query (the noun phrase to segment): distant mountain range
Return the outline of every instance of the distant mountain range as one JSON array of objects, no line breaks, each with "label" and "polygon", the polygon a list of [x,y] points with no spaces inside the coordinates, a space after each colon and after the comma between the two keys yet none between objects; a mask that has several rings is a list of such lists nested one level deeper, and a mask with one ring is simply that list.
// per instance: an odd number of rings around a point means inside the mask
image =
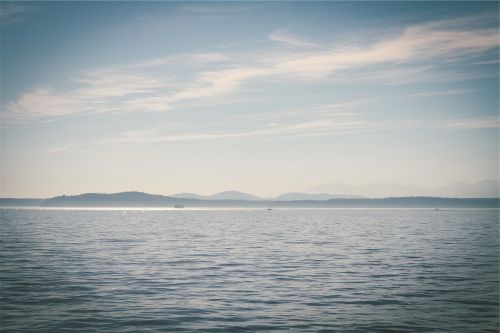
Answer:
[{"label": "distant mountain range", "polygon": [[0,198],[0,206],[7,207],[97,207],[222,207],[240,207],[267,208],[270,204],[274,208],[500,208],[499,198],[451,198],[429,197],[394,197],[378,199],[344,197],[340,198],[330,198],[328,194],[308,195],[301,193],[289,193],[270,200],[262,200],[254,196],[239,192],[223,192],[209,197],[209,199],[196,197],[181,197],[156,195],[139,192],[123,192],[111,194],[92,193],[70,196],[64,195],[46,199],[24,199]]},{"label": "distant mountain range", "polygon": [[258,197],[247,193],[236,191],[226,191],[206,196],[193,193],[180,193],[171,195],[172,197],[188,199],[215,200],[235,200],[258,201],[289,201],[312,200],[346,199],[365,198],[361,196],[351,195],[340,195],[323,193],[319,194],[311,194],[296,192],[285,193],[276,197],[268,198]]},{"label": "distant mountain range", "polygon": [[[259,201],[292,201],[311,200],[350,199],[373,198],[424,196],[455,198],[496,198],[500,196],[500,181],[490,179],[471,184],[463,182],[457,182],[447,186],[434,188],[420,187],[395,183],[375,183],[357,186],[353,186],[342,182],[321,184],[307,189],[302,192],[293,192],[287,193],[274,197],[260,197],[247,193],[236,191],[227,191],[221,192],[211,195],[201,195],[194,193],[182,193],[170,195],[173,197],[190,199],[213,200],[236,200]],[[341,194],[330,194],[332,193],[343,193]]]},{"label": "distant mountain range", "polygon": [[235,191],[225,191],[221,192],[211,195],[201,195],[194,193],[182,193],[170,195],[173,197],[188,199],[212,200],[236,200],[259,201],[263,199],[253,195],[247,193]]},{"label": "distant mountain range", "polygon": [[431,188],[395,183],[374,183],[356,186],[341,182],[325,183],[314,186],[303,191],[307,193],[342,193],[346,195],[360,195],[372,198],[411,196],[427,196],[442,197],[465,198],[494,198],[500,196],[500,181],[492,179],[487,179],[475,183],[457,182],[447,186]]}]

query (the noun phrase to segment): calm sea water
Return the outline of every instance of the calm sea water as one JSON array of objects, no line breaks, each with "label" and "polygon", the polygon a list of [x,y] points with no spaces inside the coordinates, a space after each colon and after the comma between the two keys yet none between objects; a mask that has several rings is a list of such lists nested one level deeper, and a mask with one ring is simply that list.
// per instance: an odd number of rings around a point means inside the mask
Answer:
[{"label": "calm sea water", "polygon": [[260,331],[318,332],[499,332],[499,211],[462,211],[274,210],[180,210],[172,211],[70,210],[28,210],[0,209],[1,269],[0,332],[255,332]]}]

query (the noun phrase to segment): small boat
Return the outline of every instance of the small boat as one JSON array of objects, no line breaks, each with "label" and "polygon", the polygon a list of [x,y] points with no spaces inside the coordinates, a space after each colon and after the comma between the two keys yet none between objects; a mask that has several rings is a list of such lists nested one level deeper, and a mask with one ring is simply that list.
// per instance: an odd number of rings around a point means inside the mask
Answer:
[{"label": "small boat", "polygon": [[174,208],[176,208],[180,209],[185,208],[185,205],[181,204],[178,204],[174,205]]},{"label": "small boat", "polygon": [[266,210],[271,211],[269,210],[273,210],[273,208],[267,208]]}]

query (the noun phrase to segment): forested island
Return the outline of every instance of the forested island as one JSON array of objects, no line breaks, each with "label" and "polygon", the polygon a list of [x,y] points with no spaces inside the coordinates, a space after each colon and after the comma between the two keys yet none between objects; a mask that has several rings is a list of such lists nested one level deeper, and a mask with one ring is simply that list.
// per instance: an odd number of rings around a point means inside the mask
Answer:
[{"label": "forested island", "polygon": [[253,200],[231,199],[213,199],[183,198],[172,196],[156,195],[140,192],[121,192],[112,194],[92,193],[70,196],[65,195],[42,199],[0,198],[0,206],[5,207],[166,207],[201,207],[266,208],[383,208],[500,208],[500,198],[458,198],[426,197],[422,196],[410,197],[368,198],[359,197],[335,198],[324,200],[295,200],[263,199],[257,198]]}]

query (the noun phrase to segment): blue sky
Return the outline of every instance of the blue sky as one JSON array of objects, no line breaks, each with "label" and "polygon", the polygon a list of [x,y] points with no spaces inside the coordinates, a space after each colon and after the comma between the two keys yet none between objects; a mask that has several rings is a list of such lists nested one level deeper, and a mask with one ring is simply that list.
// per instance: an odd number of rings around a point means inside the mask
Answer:
[{"label": "blue sky", "polygon": [[319,184],[343,182],[358,186],[372,183],[403,184],[432,188],[460,181],[473,183],[485,179],[498,179],[498,42],[498,2],[404,2],[125,2],[2,2],[1,45],[1,181],[1,195],[13,197],[45,197],[54,195],[135,190],[161,194],[184,192],[212,193],[225,190],[240,190],[263,196],[305,190]]}]

